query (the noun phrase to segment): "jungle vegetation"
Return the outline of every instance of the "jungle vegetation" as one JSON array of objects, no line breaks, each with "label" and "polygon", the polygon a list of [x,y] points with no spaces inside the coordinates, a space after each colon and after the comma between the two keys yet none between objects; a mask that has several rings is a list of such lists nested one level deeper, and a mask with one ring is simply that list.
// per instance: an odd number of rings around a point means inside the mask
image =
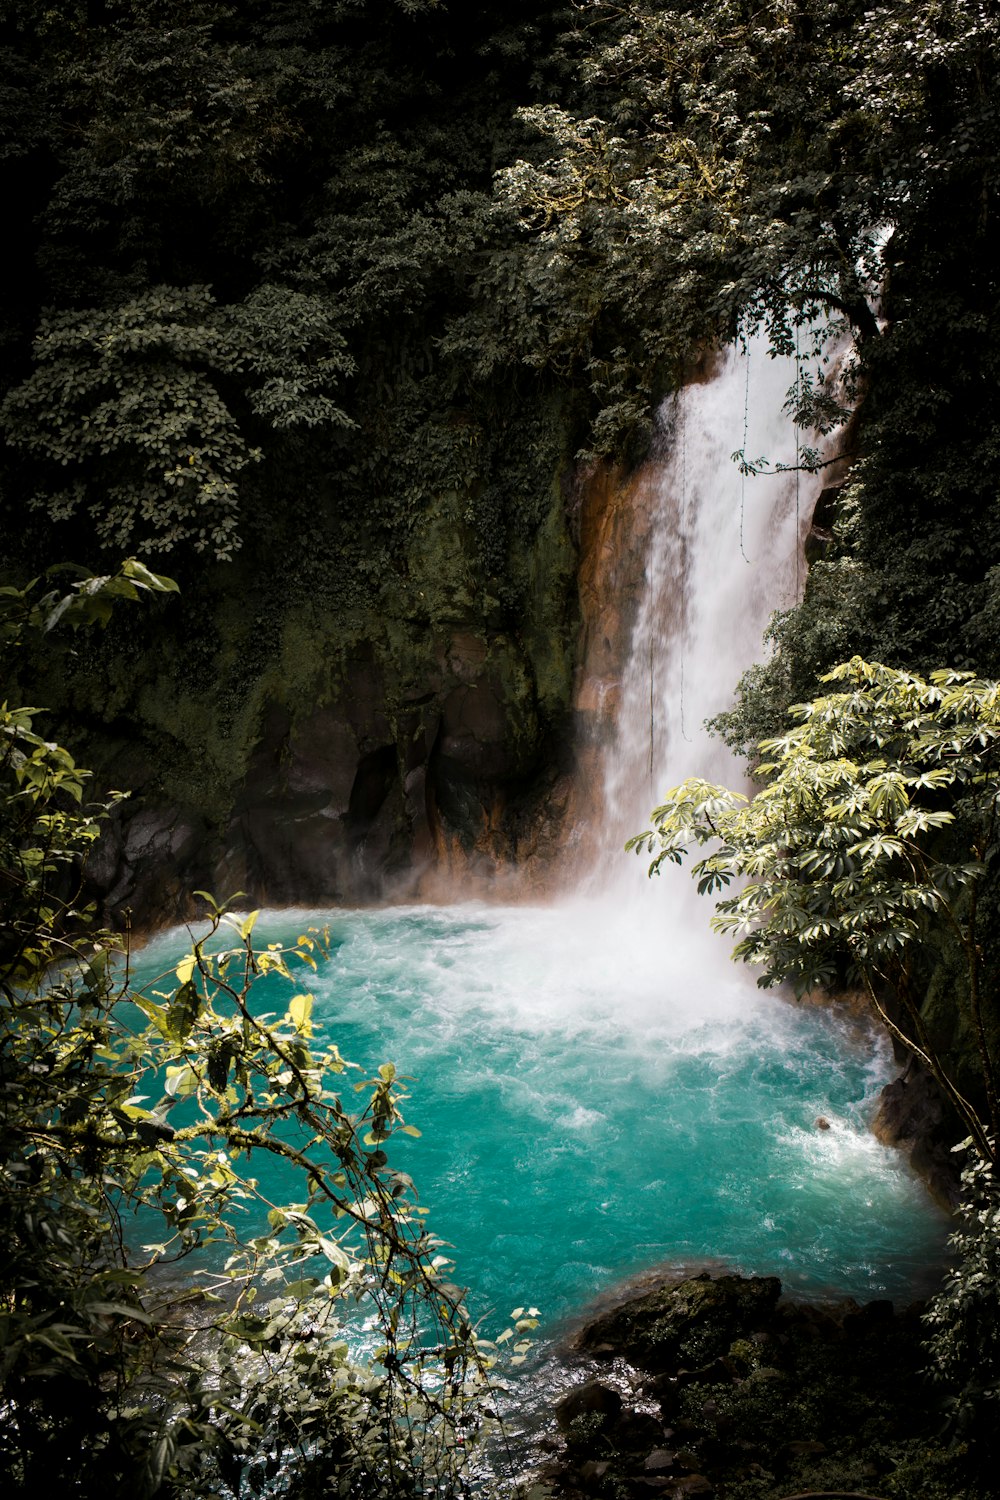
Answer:
[{"label": "jungle vegetation", "polygon": [[[4,1440],[4,1477],[26,1489],[40,1474],[74,1493],[189,1493],[270,1483],[269,1455],[297,1448],[289,1428],[255,1434],[254,1392],[240,1381],[276,1351],[308,1385],[313,1345],[298,1325],[225,1303],[213,1329],[255,1350],[259,1364],[199,1365],[186,1328],[140,1333],[156,1319],[116,1241],[118,1194],[151,1192],[177,1243],[224,1230],[229,1165],[196,1153],[235,1146],[278,1114],[291,1114],[350,1161],[307,1173],[298,1218],[272,1224],[253,1255],[307,1260],[299,1295],[335,1309],[341,1282],[377,1278],[365,1214],[358,1256],[331,1240],[324,1214],[358,1204],[337,1173],[360,1173],[378,1205],[375,1245],[391,1245],[417,1302],[435,1283],[379,1147],[401,1120],[391,1078],[370,1079],[360,1141],[336,1094],[339,1060],[314,1043],[301,994],[264,1035],[248,1020],[243,977],[258,963],[250,931],[234,931],[227,969],[197,951],[130,1031],[121,1030],[110,938],[93,937],[75,896],[78,861],[96,828],[75,756],[101,758],[109,705],[166,786],[214,807],[223,762],[238,781],[247,747],[232,736],[212,761],[193,703],[227,724],[260,723],[260,687],[293,609],[321,609],[334,635],[363,637],[386,619],[421,635],[446,616],[519,639],[539,594],[558,592],[543,632],[571,644],[576,614],[564,568],[536,565],[547,535],[572,543],[571,473],[581,461],[631,462],[644,452],[656,403],[714,343],[765,327],[774,349],[800,352],[797,411],[806,429],[842,427],[851,478],[829,499],[830,541],[811,568],[804,603],[773,622],[773,657],[746,678],[720,729],[746,752],[782,731],[788,706],[818,697],[823,673],[857,655],[894,671],[1000,674],[1000,460],[997,267],[998,25],[988,0],[838,0],[446,4],[440,0],[67,0],[57,6],[1,0],[0,183],[8,213],[8,270],[0,287],[0,565],[5,589],[2,979],[7,1363],[8,1397],[25,1415]],[[178,1095],[203,1101],[202,1141],[122,1091],[144,1045],[159,1051]],[[311,1476],[367,1495],[398,1484],[392,1447],[351,1447],[369,1416],[345,1438],[355,1468]],[[837,322],[853,353],[847,400],[831,392],[807,332],[819,315]],[[45,1402],[67,1381],[92,1402],[93,1470],[71,1475],[80,1434]],[[539,698],[535,765],[551,755],[569,699],[565,670]],[[445,1298],[444,1381],[480,1368],[459,1309]],[[409,1381],[402,1355],[375,1399],[345,1363],[336,1399],[370,1415]],[[177,691],[169,728],[139,707],[135,689],[155,659]],[[67,658],[55,628],[143,593],[146,606],[80,637]],[[67,557],[82,567],[73,586],[36,580]],[[306,1433],[292,1481],[307,1487],[316,1450]],[[176,1445],[160,1442],[165,1410],[184,1411]],[[995,1237],[974,1233],[974,1252],[988,1268]],[[156,582],[160,566],[177,576],[182,604]],[[441,527],[460,544],[442,565]],[[34,702],[55,710],[40,734]],[[62,957],[54,989],[40,978]]]},{"label": "jungle vegetation", "polygon": [[[497,1346],[475,1331],[411,1179],[389,1160],[393,1135],[421,1133],[402,1116],[405,1088],[388,1062],[366,1078],[313,1016],[313,997],[302,986],[324,953],[324,933],[310,927],[287,946],[255,942],[256,911],[235,916],[205,895],[208,920],[177,965],[141,986],[133,977],[128,936],[102,930],[80,898],[80,868],[108,810],[86,797],[91,773],[40,732],[36,709],[0,707],[0,1286],[0,1474],[5,1494],[138,1497],[464,1494],[487,1483],[480,1448],[496,1417],[491,1371]],[[99,625],[113,608],[177,589],[172,581],[131,560],[107,576],[69,568],[33,588],[0,594],[0,663],[40,631]],[[261,1162],[280,1158],[290,1199],[276,1202],[260,1185]],[[515,1325],[501,1333],[519,1364],[535,1317],[518,1308]],[[283,983],[276,1009],[263,1010],[260,988],[269,981]]]}]

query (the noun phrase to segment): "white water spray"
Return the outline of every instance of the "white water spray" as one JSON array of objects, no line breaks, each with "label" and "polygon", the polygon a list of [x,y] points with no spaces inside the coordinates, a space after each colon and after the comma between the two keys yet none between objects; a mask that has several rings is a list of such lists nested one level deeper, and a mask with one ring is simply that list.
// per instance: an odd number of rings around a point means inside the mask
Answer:
[{"label": "white water spray", "polygon": [[[643,494],[652,511],[644,570],[628,652],[616,686],[617,714],[604,754],[593,866],[564,910],[588,974],[600,963],[627,975],[632,994],[643,997],[648,1015],[669,1014],[678,1031],[712,1020],[728,1026],[736,1016],[768,1004],[756,989],[753,975],[729,961],[730,942],[711,931],[711,906],[698,896],[688,869],[667,865],[658,879],[647,881],[647,858],[624,854],[625,840],[648,826],[650,813],[671,787],[692,776],[736,787],[745,786],[742,764],[704,724],[731,704],[741,674],[765,655],[763,635],[773,611],[796,604],[806,575],[801,546],[821,480],[796,470],[797,431],[783,406],[797,375],[795,358],[770,359],[764,338],[756,338],[745,353],[735,347],[721,353],[711,377],[683,390],[660,410],[660,460],[651,464],[651,482]],[[789,471],[744,477],[732,455],[742,449],[750,461],[766,456],[768,469],[790,465]]]},{"label": "white water spray", "polygon": [[660,472],[657,507],[646,565],[644,590],[623,675],[615,739],[608,753],[605,781],[605,818],[608,852],[646,825],[650,809],[669,787],[692,775],[739,785],[742,769],[722,743],[705,731],[705,721],[731,704],[739,676],[763,655],[763,633],[773,611],[797,603],[804,574],[800,543],[818,481],[795,472],[743,477],[732,455],[741,448],[750,459],[765,454],[771,465],[796,463],[795,430],[782,404],[796,374],[794,359],[769,359],[763,340],[756,340],[748,353],[728,349],[712,379],[686,388],[660,411],[666,456]]}]

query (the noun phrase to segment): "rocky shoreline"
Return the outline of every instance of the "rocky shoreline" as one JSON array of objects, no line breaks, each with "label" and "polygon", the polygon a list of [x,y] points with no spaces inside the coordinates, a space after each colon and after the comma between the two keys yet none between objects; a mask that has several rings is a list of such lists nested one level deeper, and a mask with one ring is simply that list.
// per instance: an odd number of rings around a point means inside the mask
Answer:
[{"label": "rocky shoreline", "polygon": [[537,1441],[536,1482],[559,1500],[689,1500],[797,1500],[801,1497],[856,1497],[860,1500],[986,1500],[989,1490],[978,1488],[968,1450],[949,1441],[940,1393],[926,1375],[921,1302],[897,1310],[889,1301],[816,1303],[787,1299],[778,1279],[703,1272],[663,1281],[588,1321],[564,1353],[563,1370],[572,1383],[555,1405],[554,1422]]}]

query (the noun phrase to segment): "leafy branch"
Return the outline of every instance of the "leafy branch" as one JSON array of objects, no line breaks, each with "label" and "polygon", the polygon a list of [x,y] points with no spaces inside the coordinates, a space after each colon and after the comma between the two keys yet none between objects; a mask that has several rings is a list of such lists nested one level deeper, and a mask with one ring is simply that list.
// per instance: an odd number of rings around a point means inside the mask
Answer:
[{"label": "leafy branch", "polygon": [[[995,862],[995,832],[1000,785],[1000,684],[948,669],[931,673],[928,679],[854,657],[822,679],[843,689],[794,708],[795,726],[762,744],[757,774],[764,784],[753,800],[694,779],[674,788],[653,814],[652,826],[629,841],[627,848],[652,855],[651,875],[668,862],[680,864],[693,847],[715,846],[691,868],[700,892],[720,895],[712,925],[739,936],[733,956],[760,967],[762,986],[790,982],[798,992],[855,980],[863,985],[874,1009],[891,1034],[931,1071],[984,1159],[994,1161],[998,1128],[996,976],[985,960],[978,925],[981,894]],[[957,1080],[945,1041],[935,1034],[924,1013],[919,987],[928,965],[949,939],[957,943],[964,965],[964,985],[957,999],[972,1033],[979,1077],[973,1094]]]}]

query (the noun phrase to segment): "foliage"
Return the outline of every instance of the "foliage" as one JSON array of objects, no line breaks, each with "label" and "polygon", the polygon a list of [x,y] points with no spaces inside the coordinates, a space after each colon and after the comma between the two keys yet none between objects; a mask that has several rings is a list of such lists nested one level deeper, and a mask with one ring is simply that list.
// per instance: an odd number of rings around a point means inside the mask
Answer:
[{"label": "foliage", "polygon": [[[693,333],[725,333],[766,323],[775,352],[794,353],[795,334],[824,310],[840,318],[861,344],[878,340],[877,300],[888,276],[906,262],[902,239],[946,186],[982,192],[983,214],[995,182],[996,24],[979,0],[914,9],[894,0],[872,11],[849,0],[807,0],[791,8],[720,0],[684,9],[638,0],[624,7],[611,0],[592,0],[578,7],[579,67],[588,114],[562,104],[531,108],[522,117],[542,135],[550,155],[521,160],[501,174],[501,192],[571,280],[575,269],[627,326],[658,289],[670,299],[650,320],[650,348],[686,357]],[[821,373],[800,415],[833,417]]]},{"label": "foliage", "polygon": [[957,1259],[927,1310],[925,1321],[929,1329],[930,1377],[945,1386],[955,1430],[960,1437],[977,1438],[989,1451],[995,1443],[995,1404],[1000,1394],[1000,1346],[998,1342],[998,1297],[1000,1293],[1000,1203],[993,1164],[974,1157],[963,1173],[963,1191],[957,1226],[949,1241]]},{"label": "foliage", "polygon": [[[322,935],[304,932],[290,948],[253,946],[254,913],[238,918],[209,900],[207,926],[175,969],[140,990],[132,982],[127,944],[93,928],[77,901],[80,860],[98,833],[102,809],[85,805],[86,771],[34,729],[34,711],[5,706],[0,721],[0,877],[5,905],[0,964],[0,1396],[4,1409],[0,1463],[5,1492],[129,1496],[259,1493],[399,1495],[465,1491],[487,1427],[490,1353],[474,1332],[409,1178],[389,1161],[393,1135],[420,1133],[402,1117],[405,1092],[388,1062],[368,1079],[343,1060],[296,981],[322,951]],[[17,647],[32,630],[102,618],[113,601],[175,587],[133,561],[111,576],[78,578],[69,593],[7,590],[1,597],[0,647]],[[253,1172],[263,1158],[281,1159],[293,1202],[270,1202]],[[263,1014],[253,986],[269,976],[292,986],[282,1012]],[[366,1319],[374,1346],[364,1360],[355,1352]],[[534,1318],[521,1314],[518,1353]]]},{"label": "foliage", "polygon": [[[289,952],[251,947],[252,921],[218,913],[162,991],[135,993],[116,981],[107,943],[95,942],[45,990],[9,995],[4,1009],[5,1151],[4,1478],[13,1493],[70,1482],[83,1494],[110,1482],[115,1492],[207,1494],[270,1480],[276,1492],[313,1493],[330,1484],[351,1492],[403,1494],[457,1486],[482,1433],[487,1357],[479,1346],[405,1175],[390,1166],[385,1148],[397,1130],[408,1132],[392,1065],[354,1083],[334,1044],[320,1041],[309,994],[292,993],[283,1016],[256,1015],[248,1000],[252,983],[270,973],[292,980],[292,963],[313,963],[317,940],[307,932]],[[251,1174],[261,1155],[280,1156],[288,1166],[295,1202],[270,1203]],[[374,1317],[378,1330],[369,1363],[349,1354],[352,1304]],[[236,947],[212,952],[212,939],[228,928]],[[186,1282],[173,1271],[198,1249]]]},{"label": "foliage", "polygon": [[351,366],[326,309],[304,294],[262,285],[239,307],[221,312],[205,287],[155,288],[107,311],[67,312],[45,318],[34,348],[36,366],[31,376],[8,396],[2,413],[11,441],[63,473],[64,488],[42,490],[30,502],[59,520],[85,509],[103,543],[168,551],[184,540],[226,558],[235,546],[237,478],[260,453],[248,447],[218,385],[222,377],[244,376],[244,397],[252,412],[278,429],[329,422],[350,424],[328,394],[331,384]]},{"label": "foliage", "polygon": [[[0,588],[0,665],[9,670],[14,655],[61,625],[68,625],[75,630],[92,624],[107,625],[115,605],[120,601],[137,602],[157,593],[176,593],[178,587],[173,580],[154,573],[137,559],[129,558],[113,574],[93,575],[85,568],[72,564],[56,564],[19,589],[8,585]],[[68,592],[61,592],[59,584],[73,580]],[[39,592],[43,581],[50,586]]]},{"label": "foliage", "polygon": [[[522,785],[550,753],[569,704],[576,605],[566,469],[585,417],[572,379],[523,362],[531,343],[531,306],[522,302],[522,235],[491,203],[492,169],[523,135],[514,110],[550,87],[552,44],[565,4],[513,0],[474,7],[386,0],[250,0],[244,5],[147,0],[43,9],[9,0],[3,41],[11,89],[0,94],[0,188],[15,215],[14,263],[0,290],[0,399],[6,444],[0,454],[0,582],[20,583],[53,557],[73,556],[103,574],[109,547],[168,565],[183,586],[184,609],[117,626],[79,648],[71,675],[53,668],[30,684],[30,696],[54,707],[53,736],[75,746],[105,784],[126,781],[139,799],[189,808],[207,847],[235,821],[234,789],[254,777],[254,752],[275,711],[300,727],[306,702],[329,706],[352,671],[363,671],[385,698],[375,734],[409,764],[413,751],[400,703],[432,692],[438,710],[455,684],[440,671],[445,638],[462,632],[502,659]],[[211,884],[209,852],[194,883]]]},{"label": "foliage", "polygon": [[[40,735],[34,726],[40,710],[4,702],[0,706],[0,882],[4,919],[0,934],[0,983],[5,989],[38,986],[50,964],[64,956],[63,926],[82,919],[68,893],[74,889],[73,874],[81,857],[99,834],[99,818],[83,804],[89,772],[77,766],[67,750]],[[132,558],[111,575],[96,576],[72,566],[52,568],[46,578],[34,580],[22,589],[0,588],[0,668],[9,673],[13,658],[61,624],[76,629],[94,623],[106,624],[114,604],[177,590],[173,581],[155,574]],[[59,582],[75,578],[68,592],[63,592]]]},{"label": "foliage", "polygon": [[[931,1069],[986,1160],[993,1160],[997,1121],[995,974],[985,957],[978,911],[981,889],[995,859],[997,811],[1000,794],[1000,685],[951,670],[932,673],[929,680],[855,657],[823,678],[841,689],[792,710],[797,725],[760,746],[764,759],[756,771],[765,783],[753,799],[693,779],[674,789],[653,814],[652,827],[629,841],[629,848],[653,854],[650,874],[667,862],[680,863],[691,846],[716,846],[692,867],[700,892],[718,893],[736,881],[739,889],[719,901],[714,926],[741,935],[733,955],[762,968],[761,985],[791,981],[798,991],[860,978],[890,1032]],[[958,1088],[941,1039],[935,1036],[921,1009],[929,963],[949,944],[960,952],[965,983],[953,1002],[964,1007],[970,1047],[979,1064],[978,1097],[970,1101]]]},{"label": "foliage", "polygon": [[[360,521],[363,554],[386,557],[380,575],[395,567],[431,496],[459,484],[474,496],[479,475],[467,475],[468,440],[503,401],[519,353],[504,347],[499,395],[471,376],[468,350],[448,334],[452,320],[495,344],[496,308],[479,306],[478,275],[499,233],[489,202],[489,161],[531,72],[529,45],[549,19],[526,2],[456,20],[430,0],[317,7],[294,0],[243,7],[135,0],[111,13],[75,6],[51,15],[14,5],[9,29],[11,73],[24,85],[8,94],[6,167],[13,199],[30,197],[21,287],[0,318],[8,353],[0,372],[7,396],[1,419],[20,459],[9,467],[6,504],[32,502],[53,521],[86,518],[106,546],[231,555],[247,532],[268,528],[276,500],[290,510],[283,546],[310,555],[297,534],[298,512],[352,563]],[[533,475],[526,513],[551,480],[551,469]],[[456,123],[441,117],[444,93]]]},{"label": "foliage", "polygon": [[[581,67],[584,100],[592,112],[552,105],[523,112],[542,137],[549,157],[523,159],[500,175],[500,191],[562,271],[563,286],[547,299],[562,301],[564,327],[581,314],[578,337],[590,337],[596,319],[583,313],[589,291],[605,318],[640,341],[646,366],[667,363],[675,378],[688,362],[693,343],[766,322],[775,351],[796,352],[796,334],[825,310],[865,340],[878,332],[870,299],[878,280],[882,216],[871,202],[875,187],[863,159],[873,137],[845,119],[843,91],[854,80],[863,50],[849,29],[859,20],[851,4],[750,8],[725,0],[689,9],[596,0],[580,8],[580,28],[588,37]],[[800,416],[828,430],[840,414],[820,370]],[[609,354],[615,382],[632,387],[636,349],[623,337]]]}]

